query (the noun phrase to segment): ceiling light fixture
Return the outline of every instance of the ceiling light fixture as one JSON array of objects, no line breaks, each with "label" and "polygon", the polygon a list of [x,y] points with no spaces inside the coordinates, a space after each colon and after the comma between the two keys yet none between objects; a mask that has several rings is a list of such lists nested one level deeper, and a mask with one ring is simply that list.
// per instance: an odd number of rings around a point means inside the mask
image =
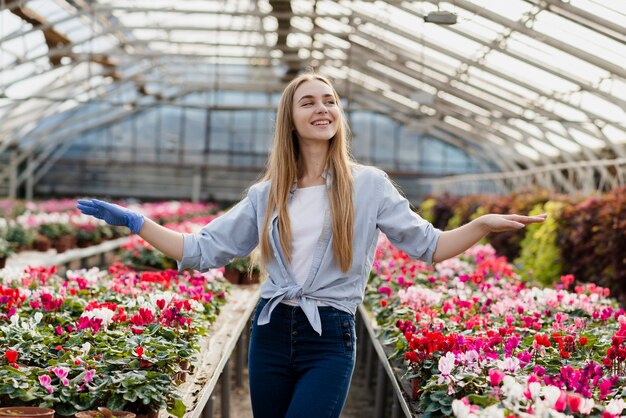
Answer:
[{"label": "ceiling light fixture", "polygon": [[424,16],[424,21],[428,23],[433,23],[441,25],[451,25],[457,23],[457,14],[447,11],[442,11],[436,10],[438,11],[433,11]]}]

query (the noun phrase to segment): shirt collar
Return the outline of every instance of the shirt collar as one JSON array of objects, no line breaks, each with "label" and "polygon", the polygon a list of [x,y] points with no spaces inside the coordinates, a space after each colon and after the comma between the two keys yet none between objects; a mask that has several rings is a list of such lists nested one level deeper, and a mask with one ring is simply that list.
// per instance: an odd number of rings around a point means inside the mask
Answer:
[{"label": "shirt collar", "polygon": [[[329,188],[332,182],[333,175],[332,172],[332,168],[326,166],[321,175],[322,178],[325,179],[327,188]],[[290,193],[292,196],[295,192],[297,188],[297,178],[292,184],[291,191],[290,189]]]}]

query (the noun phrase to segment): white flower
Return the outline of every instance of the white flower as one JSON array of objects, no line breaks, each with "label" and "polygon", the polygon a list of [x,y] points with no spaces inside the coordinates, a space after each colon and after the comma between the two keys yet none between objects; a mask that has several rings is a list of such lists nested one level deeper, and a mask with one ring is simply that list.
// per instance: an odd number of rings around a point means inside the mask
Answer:
[{"label": "white flower", "polygon": [[484,412],[487,418],[504,418],[504,413],[503,409],[499,408],[498,404],[494,404],[485,409]]},{"label": "white flower", "polygon": [[498,366],[498,368],[504,371],[514,373],[518,370],[520,365],[520,361],[518,358],[514,357],[508,357],[503,360],[499,360],[496,362]]},{"label": "white flower", "polygon": [[40,312],[36,312],[34,316],[34,324],[39,324],[43,317],[43,314]]},{"label": "white flower", "polygon": [[204,312],[205,310],[204,305],[197,301],[193,299],[190,299],[189,302],[191,309],[196,312]]},{"label": "white flower", "polygon": [[112,321],[112,319],[115,315],[115,311],[107,308],[97,308],[87,312],[83,312],[82,317],[87,317],[91,319],[96,318],[102,320],[102,326],[107,327]]},{"label": "white flower", "polygon": [[535,399],[539,396],[541,389],[541,384],[538,382],[533,382],[528,385],[528,387],[531,397],[531,399]]},{"label": "white flower", "polygon": [[579,412],[582,414],[588,415],[596,404],[592,398],[583,398],[581,401],[579,408]]},{"label": "white flower", "polygon": [[169,291],[165,292],[153,293],[149,295],[150,301],[150,308],[154,309],[157,305],[157,301],[162,299],[166,302],[166,306],[173,300],[176,295],[175,293]]},{"label": "white flower", "polygon": [[623,399],[615,398],[616,399],[612,399],[606,407],[606,411],[614,415],[620,415],[626,404]]},{"label": "white flower", "polygon": [[551,407],[553,407],[559,398],[561,394],[561,389],[555,386],[550,385],[542,388],[542,392],[546,400],[547,404]]},{"label": "white flower", "polygon": [[502,390],[506,397],[509,402],[514,402],[523,397],[524,387],[520,384],[511,376],[506,375],[503,380]]},{"label": "white flower", "polygon": [[448,352],[445,356],[440,358],[438,364],[438,368],[441,373],[439,377],[439,385],[445,381],[449,382],[452,380],[450,374],[454,367],[455,359],[454,353]]},{"label": "white flower", "polygon": [[456,399],[452,401],[452,410],[455,417],[462,418],[469,418],[474,415],[470,413],[470,405],[466,405],[463,401]]},{"label": "white flower", "polygon": [[91,344],[89,342],[85,342],[81,347],[81,351],[83,356],[86,356],[89,352],[91,348]]}]

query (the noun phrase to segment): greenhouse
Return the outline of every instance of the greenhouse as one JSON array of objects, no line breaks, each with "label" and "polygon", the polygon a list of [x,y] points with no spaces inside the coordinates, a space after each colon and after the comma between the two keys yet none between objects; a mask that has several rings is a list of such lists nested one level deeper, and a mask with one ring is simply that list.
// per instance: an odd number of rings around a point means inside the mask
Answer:
[{"label": "greenhouse", "polygon": [[125,0],[0,0],[0,418],[177,418],[588,417],[626,417],[626,3],[622,0]]}]

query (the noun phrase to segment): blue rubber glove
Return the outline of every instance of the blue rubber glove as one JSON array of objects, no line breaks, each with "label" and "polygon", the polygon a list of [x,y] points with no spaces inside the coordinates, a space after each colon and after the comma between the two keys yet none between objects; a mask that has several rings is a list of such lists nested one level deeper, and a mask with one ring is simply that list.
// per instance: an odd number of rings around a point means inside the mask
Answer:
[{"label": "blue rubber glove", "polygon": [[144,219],[143,215],[136,213],[118,205],[95,199],[89,200],[78,200],[77,207],[83,214],[90,215],[103,220],[109,224],[115,226],[127,226],[133,233],[138,234],[144,224]]}]

